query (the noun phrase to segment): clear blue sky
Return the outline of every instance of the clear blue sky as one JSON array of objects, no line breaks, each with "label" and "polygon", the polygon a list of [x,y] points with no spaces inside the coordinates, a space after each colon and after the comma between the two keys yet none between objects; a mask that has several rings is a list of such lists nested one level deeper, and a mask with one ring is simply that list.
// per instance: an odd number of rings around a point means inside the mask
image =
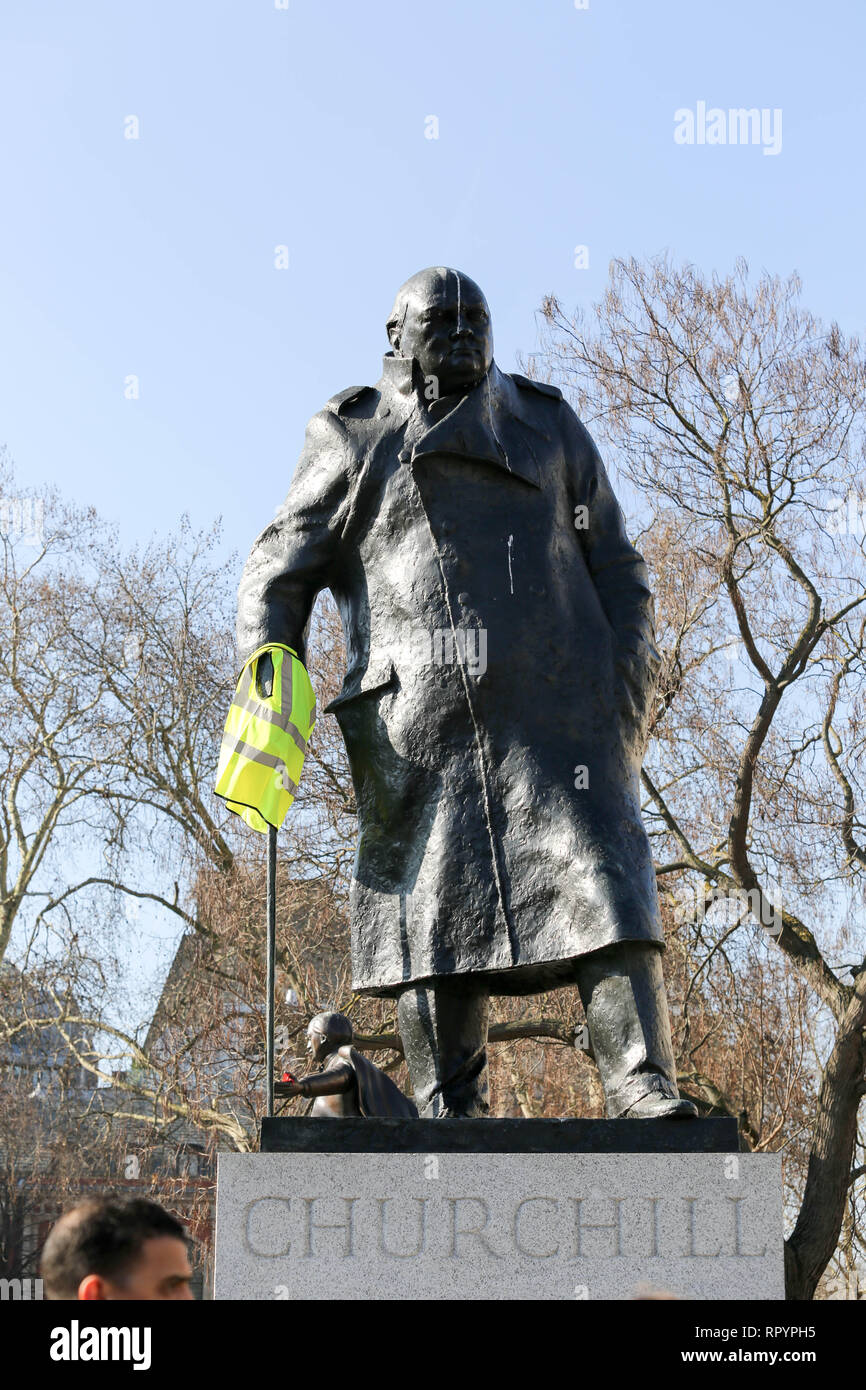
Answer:
[{"label": "clear blue sky", "polygon": [[[51,480],[76,500],[92,502],[131,540],[171,526],[185,509],[201,524],[224,515],[227,545],[244,551],[286,491],[308,418],[332,393],[379,377],[386,315],[399,282],[426,263],[454,263],[482,283],[493,309],[497,358],[505,370],[536,343],[535,309],[549,289],[570,306],[598,295],[610,256],[662,250],[723,270],[742,252],[756,268],[802,272],[806,304],[850,330],[864,323],[864,86],[866,7],[858,0],[713,0],[592,0],[583,12],[570,0],[364,0],[289,0],[285,11],[270,0],[4,0],[1,16],[0,431],[27,485]],[[675,145],[673,112],[698,103],[782,109],[783,149]],[[590,247],[590,270],[573,268],[573,247]],[[124,400],[124,378],[140,377],[140,400]],[[277,244],[289,245],[289,270],[273,268]],[[140,120],[140,139],[124,139],[124,118]],[[439,140],[424,138],[429,115],[439,117]]]}]

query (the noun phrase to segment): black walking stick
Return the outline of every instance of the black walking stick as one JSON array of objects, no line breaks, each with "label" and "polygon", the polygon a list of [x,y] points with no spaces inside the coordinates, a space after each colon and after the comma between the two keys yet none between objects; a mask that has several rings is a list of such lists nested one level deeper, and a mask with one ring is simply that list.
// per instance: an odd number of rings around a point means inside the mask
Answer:
[{"label": "black walking stick", "polygon": [[265,1115],[271,1117],[274,1113],[274,1015],[275,993],[275,936],[276,854],[277,829],[269,824],[268,831],[266,906],[267,916],[266,1051],[266,1068],[267,1082]]}]

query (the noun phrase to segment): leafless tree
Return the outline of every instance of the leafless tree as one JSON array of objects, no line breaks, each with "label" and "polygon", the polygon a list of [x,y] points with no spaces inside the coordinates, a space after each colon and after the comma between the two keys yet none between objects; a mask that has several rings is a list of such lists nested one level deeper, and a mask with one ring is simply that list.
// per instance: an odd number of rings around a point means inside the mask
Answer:
[{"label": "leafless tree", "polygon": [[[631,487],[655,588],[664,670],[643,782],[661,892],[673,908],[680,945],[699,973],[682,997],[680,1027],[686,1086],[724,1106],[724,1093],[700,1059],[728,1033],[729,1066],[750,1038],[772,1056],[743,1054],[741,1065],[762,1067],[760,1105],[765,1111],[773,1089],[771,1128],[762,1114],[746,1116],[756,1147],[808,1146],[799,1210],[785,1249],[788,1297],[811,1298],[839,1240],[843,1222],[862,1230],[863,1166],[856,1158],[858,1112],[866,1078],[866,971],[862,917],[864,846],[863,724],[866,575],[863,534],[864,357],[859,342],[823,325],[801,306],[799,280],[762,275],[752,282],[742,261],[724,278],[659,260],[614,262],[607,291],[592,317],[570,316],[552,296],[543,305],[544,343],[529,368],[561,384]],[[799,1089],[810,1068],[817,1088],[807,1136],[787,1132]]]}]

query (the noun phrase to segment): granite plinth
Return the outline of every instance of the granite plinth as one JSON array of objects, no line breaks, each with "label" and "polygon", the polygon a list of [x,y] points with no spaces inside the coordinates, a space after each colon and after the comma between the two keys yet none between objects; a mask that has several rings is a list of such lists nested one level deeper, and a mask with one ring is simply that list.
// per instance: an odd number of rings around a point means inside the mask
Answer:
[{"label": "granite plinth", "polygon": [[[338,1152],[293,1151],[220,1155],[218,1169],[215,1298],[251,1300],[342,1299],[366,1300],[629,1299],[648,1288],[688,1299],[780,1299],[784,1298],[781,1157],[727,1152],[450,1152],[446,1151],[360,1152],[343,1148]],[[345,1121],[325,1121],[337,1136]]]}]

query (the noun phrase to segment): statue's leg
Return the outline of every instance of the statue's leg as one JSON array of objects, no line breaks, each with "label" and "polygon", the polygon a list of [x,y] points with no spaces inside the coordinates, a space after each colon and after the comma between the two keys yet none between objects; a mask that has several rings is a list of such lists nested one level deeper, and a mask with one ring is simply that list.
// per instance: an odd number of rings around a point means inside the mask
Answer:
[{"label": "statue's leg", "polygon": [[691,1117],[698,1114],[693,1104],[679,1098],[660,948],[644,942],[624,942],[581,958],[577,966],[577,982],[587,1019],[590,1041],[605,1093],[608,1118],[627,1115],[637,1118],[660,1117]]},{"label": "statue's leg", "polygon": [[398,1004],[398,1025],[419,1114],[424,1117],[483,1117],[489,1113],[487,1050],[489,996],[487,987],[466,977],[442,978],[411,986],[400,993]]}]

